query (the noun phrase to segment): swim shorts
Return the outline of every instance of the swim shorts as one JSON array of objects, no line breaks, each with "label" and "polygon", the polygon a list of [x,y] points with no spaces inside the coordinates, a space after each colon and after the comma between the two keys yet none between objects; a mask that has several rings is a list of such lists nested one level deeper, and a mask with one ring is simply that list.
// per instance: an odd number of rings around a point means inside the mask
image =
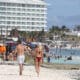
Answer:
[{"label": "swim shorts", "polygon": [[23,55],[19,55],[17,58],[19,64],[23,64],[25,59],[25,56]]}]

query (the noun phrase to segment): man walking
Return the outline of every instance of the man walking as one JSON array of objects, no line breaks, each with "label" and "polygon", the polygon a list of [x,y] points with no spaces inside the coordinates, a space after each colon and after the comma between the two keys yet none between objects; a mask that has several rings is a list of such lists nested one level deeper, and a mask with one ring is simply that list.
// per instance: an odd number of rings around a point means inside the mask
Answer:
[{"label": "man walking", "polygon": [[20,72],[19,70],[19,75],[22,75],[23,66],[25,58],[25,54],[24,56],[25,50],[27,50],[26,46],[23,45],[21,41],[22,40],[18,40],[18,43],[16,47],[15,51],[17,54],[17,59],[19,64],[19,68]]}]

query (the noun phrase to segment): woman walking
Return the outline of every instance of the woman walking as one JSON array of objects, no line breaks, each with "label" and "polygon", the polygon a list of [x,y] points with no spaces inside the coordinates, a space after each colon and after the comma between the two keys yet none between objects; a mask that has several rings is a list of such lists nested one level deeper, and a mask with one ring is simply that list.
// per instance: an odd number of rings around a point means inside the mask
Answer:
[{"label": "woman walking", "polygon": [[37,76],[39,76],[40,70],[40,66],[43,61],[43,48],[41,44],[37,45],[36,44],[35,53],[35,67],[37,74]]}]

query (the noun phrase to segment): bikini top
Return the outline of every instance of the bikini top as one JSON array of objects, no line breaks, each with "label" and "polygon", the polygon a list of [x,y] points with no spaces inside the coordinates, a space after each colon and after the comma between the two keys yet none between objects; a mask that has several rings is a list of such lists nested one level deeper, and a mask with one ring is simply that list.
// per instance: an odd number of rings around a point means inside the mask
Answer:
[{"label": "bikini top", "polygon": [[40,50],[36,50],[36,53],[41,54],[43,52]]}]

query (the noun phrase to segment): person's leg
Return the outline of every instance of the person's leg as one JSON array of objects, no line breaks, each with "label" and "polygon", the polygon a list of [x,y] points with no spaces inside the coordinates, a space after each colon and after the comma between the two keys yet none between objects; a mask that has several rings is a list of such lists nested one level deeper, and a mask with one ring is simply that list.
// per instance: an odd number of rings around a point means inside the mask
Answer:
[{"label": "person's leg", "polygon": [[25,64],[22,64],[22,70],[24,70],[24,66],[23,65]]},{"label": "person's leg", "polygon": [[21,64],[19,64],[19,68],[20,72],[19,70],[19,75],[22,75],[23,65]]},{"label": "person's leg", "polygon": [[40,70],[40,62],[41,64],[40,59],[36,58],[35,63],[35,68],[38,76],[39,76]]},{"label": "person's leg", "polygon": [[40,63],[42,62],[38,62],[38,76],[40,72]]},{"label": "person's leg", "polygon": [[4,51],[3,58],[4,62],[6,60],[5,53]]},{"label": "person's leg", "polygon": [[24,62],[24,58],[25,60],[24,56],[21,56],[17,59],[19,59],[19,63],[20,69],[20,75],[22,75],[23,68]]},{"label": "person's leg", "polygon": [[39,75],[38,70],[38,62],[36,60],[35,65],[35,67],[37,75]]}]

